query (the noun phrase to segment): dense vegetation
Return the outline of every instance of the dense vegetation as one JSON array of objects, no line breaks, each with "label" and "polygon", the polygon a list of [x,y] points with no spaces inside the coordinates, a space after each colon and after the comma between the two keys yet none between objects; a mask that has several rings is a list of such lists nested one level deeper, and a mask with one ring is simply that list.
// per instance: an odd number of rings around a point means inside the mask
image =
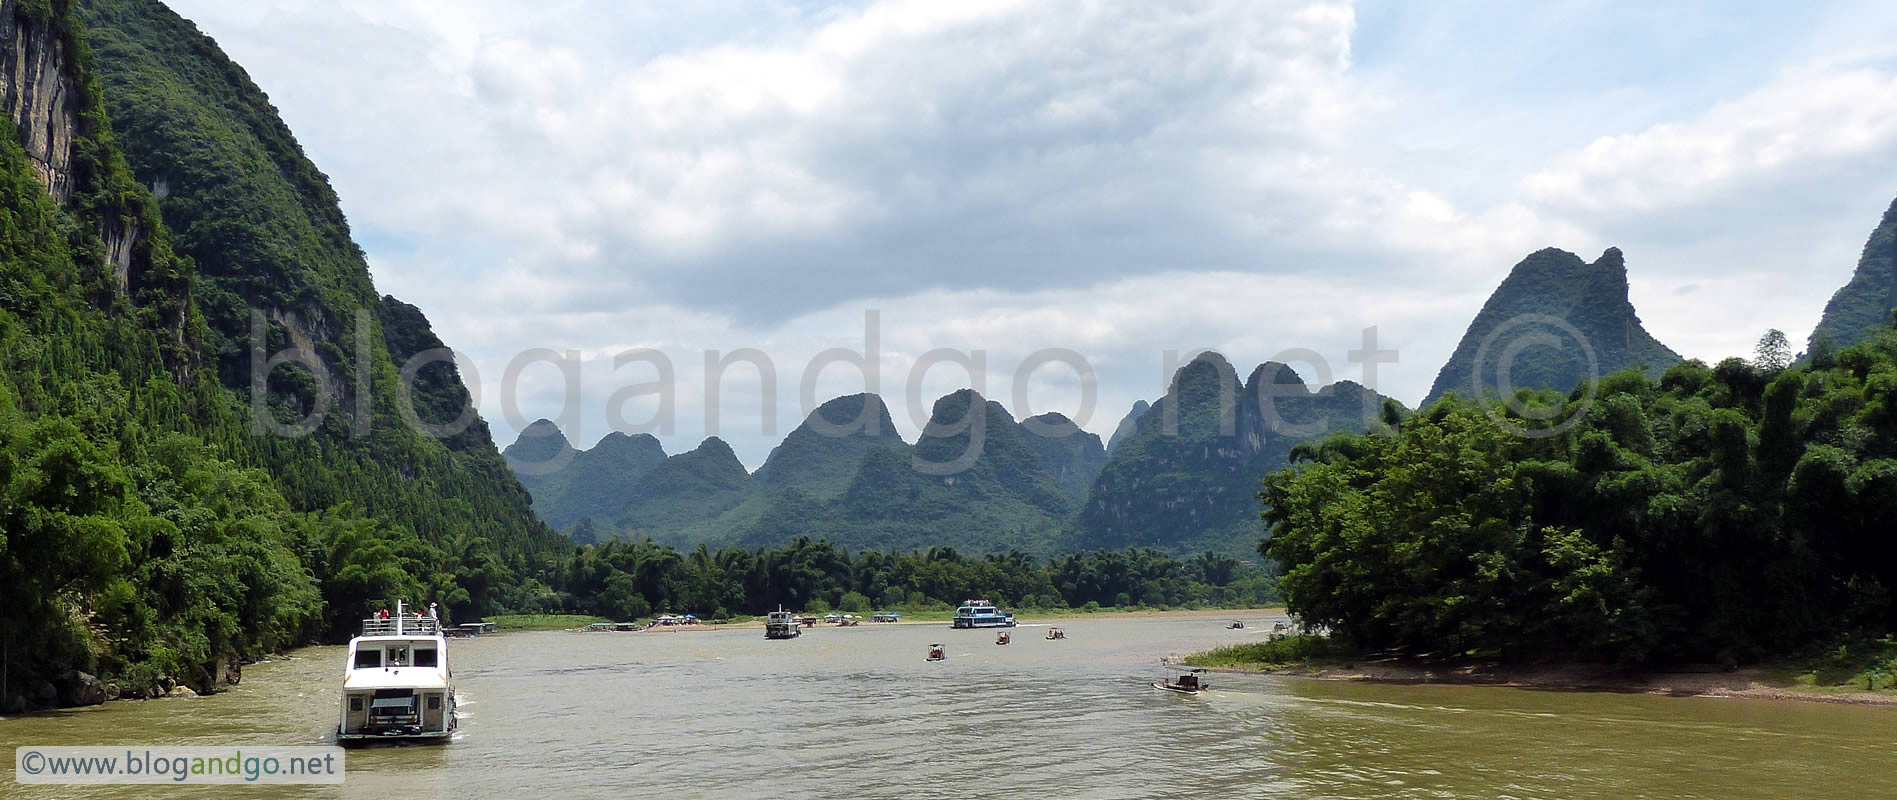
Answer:
[{"label": "dense vegetation", "polygon": [[667,459],[661,443],[649,434],[628,435],[616,432],[607,435],[592,448],[576,451],[553,422],[541,419],[528,426],[503,454],[520,481],[531,492],[533,512],[544,522],[556,529],[571,532],[584,520],[608,523],[624,518],[633,504],[630,489]]},{"label": "dense vegetation", "polygon": [[[713,439],[691,452],[664,459],[656,439],[613,434],[590,450],[574,451],[551,422],[537,422],[506,450],[509,462],[533,492],[534,509],[543,520],[570,534],[642,536],[680,547],[774,547],[815,531],[849,549],[901,550],[945,546],[981,553],[1018,550],[1039,556],[1140,546],[1182,555],[1209,550],[1244,556],[1262,531],[1251,499],[1257,479],[1284,465],[1293,444],[1337,431],[1361,431],[1383,398],[1349,380],[1314,391],[1283,364],[1262,364],[1243,382],[1220,355],[1206,353],[1181,369],[1169,394],[1149,410],[1143,402],[1124,424],[1111,457],[1098,438],[1056,412],[1017,422],[1002,405],[966,389],[940,398],[914,445],[900,439],[881,400],[872,394],[837,398],[816,409],[748,479],[726,445]],[[979,413],[981,445],[971,450],[970,413]],[[952,466],[936,475],[929,465]]]},{"label": "dense vegetation", "polygon": [[1808,344],[1808,356],[1824,351],[1831,351],[1860,342],[1874,334],[1887,320],[1890,309],[1897,306],[1897,200],[1894,200],[1866,241],[1858,264],[1850,281],[1836,292],[1826,305],[1823,315]]},{"label": "dense vegetation", "polygon": [[[1485,302],[1437,377],[1424,404],[1432,403],[1452,391],[1473,399],[1477,380],[1482,382],[1482,396],[1489,396],[1505,362],[1512,387],[1566,391],[1590,379],[1590,366],[1584,352],[1571,341],[1577,332],[1594,356],[1594,377],[1636,366],[1654,375],[1680,360],[1679,355],[1653,338],[1643,327],[1629,299],[1627,271],[1621,250],[1611,247],[1591,265],[1570,252],[1549,247],[1531,254],[1519,262]],[[1514,358],[1509,348],[1545,334],[1561,344],[1551,347],[1531,346]],[[1572,328],[1572,332],[1529,321],[1531,314],[1557,318]]]},{"label": "dense vegetation", "polygon": [[[115,133],[139,182],[163,188],[159,209],[178,249],[196,262],[200,275],[188,292],[207,323],[199,351],[204,365],[247,403],[251,383],[249,342],[253,311],[267,319],[271,352],[299,341],[317,351],[328,370],[332,401],[315,436],[248,436],[214,442],[268,470],[297,509],[315,510],[346,503],[417,536],[431,547],[468,552],[480,562],[515,570],[554,541],[527,509],[527,498],[494,448],[485,424],[477,418],[456,436],[437,440],[406,424],[399,400],[400,367],[410,356],[441,346],[418,309],[378,294],[326,177],[308,160],[261,90],[207,38],[156,0],[86,0],[81,8]],[[468,406],[468,396],[451,362],[424,368],[414,384],[415,413],[424,423],[449,424]],[[290,419],[315,407],[319,380],[299,365],[287,363],[270,374],[271,401]]]},{"label": "dense vegetation", "polygon": [[[916,444],[903,442],[879,397],[863,394],[833,399],[818,408],[776,448],[755,475],[748,475],[725,443],[712,437],[693,450],[654,462],[662,452],[651,438],[610,435],[590,450],[574,452],[552,423],[537,423],[507,450],[508,461],[533,490],[534,509],[543,519],[571,533],[584,528],[598,538],[616,534],[649,538],[677,546],[777,546],[815,531],[848,549],[917,549],[942,546],[980,553],[1016,549],[1043,556],[1057,548],[1062,525],[1105,458],[1099,439],[1054,413],[1018,423],[1001,405],[965,389],[940,398]],[[971,420],[980,424],[980,445],[971,448]],[[916,463],[954,466],[935,475]],[[543,465],[562,465],[548,473]]]},{"label": "dense vegetation", "polygon": [[1897,622],[1897,539],[1891,536],[1891,514],[1897,507],[1897,333],[1887,329],[1871,340],[1796,369],[1729,358],[1715,366],[1683,361],[1655,381],[1632,369],[1606,377],[1581,422],[1559,432],[1549,426],[1580,412],[1587,393],[1518,395],[1529,406],[1562,408],[1556,420],[1509,420],[1539,436],[1517,436],[1454,395],[1401,422],[1391,435],[1342,436],[1300,450],[1300,464],[1268,478],[1262,497],[1275,534],[1260,550],[1283,564],[1282,588],[1291,610],[1355,648],[1455,657],[1584,659],[1638,664],[1683,661],[1738,663],[1791,654],[1842,635],[1891,630]]},{"label": "dense vegetation", "polygon": [[1258,366],[1242,383],[1230,364],[1217,353],[1206,353],[1179,369],[1168,394],[1133,421],[1133,430],[1119,437],[1065,541],[1067,549],[1090,550],[1149,545],[1177,553],[1209,549],[1244,554],[1263,533],[1253,498],[1261,477],[1284,466],[1294,444],[1339,432],[1362,432],[1383,399],[1352,381],[1340,381],[1313,392],[1291,368],[1273,361]]},{"label": "dense vegetation", "polygon": [[1276,602],[1272,577],[1229,556],[1211,552],[1180,561],[1154,550],[1140,549],[1062,556],[1043,562],[1017,551],[973,556],[945,547],[907,553],[864,551],[854,555],[828,541],[799,536],[780,548],[710,550],[703,546],[685,553],[655,542],[616,540],[576,549],[558,576],[565,592],[547,593],[535,609],[547,613],[584,613],[626,621],[657,612],[690,613],[709,618],[762,613],[779,608],[860,612],[890,609],[913,610],[951,606],[973,596],[1021,608],[1046,609],[1137,607],[1255,606]]},{"label": "dense vegetation", "polygon": [[[368,611],[399,598],[435,602],[464,617],[529,601],[516,595],[563,556],[567,544],[531,518],[525,498],[479,424],[439,442],[400,423],[396,361],[440,344],[414,308],[377,296],[325,180],[304,158],[260,92],[200,34],[154,1],[101,0],[87,4],[88,31],[67,3],[0,4],[26,37],[44,36],[68,56],[61,73],[78,87],[76,120],[53,119],[71,134],[71,197],[61,204],[41,182],[14,132],[0,139],[0,458],[0,712],[30,704],[97,701],[96,688],[137,697],[182,684],[209,691],[247,659],[310,640],[343,635]],[[336,391],[322,425],[308,437],[261,436],[251,433],[247,330],[251,308],[267,313],[272,351],[298,338],[325,359]],[[269,411],[284,421],[312,407],[318,394],[315,373],[286,366],[268,376]],[[419,375],[415,411],[452,419],[466,404],[466,392],[448,364]]]}]

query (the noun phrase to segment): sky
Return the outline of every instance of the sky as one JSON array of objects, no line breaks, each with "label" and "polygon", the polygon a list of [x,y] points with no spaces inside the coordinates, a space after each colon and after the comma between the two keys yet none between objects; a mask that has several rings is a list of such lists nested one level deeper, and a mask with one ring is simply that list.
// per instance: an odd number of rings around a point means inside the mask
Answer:
[{"label": "sky", "polygon": [[[1545,246],[1593,259],[1611,245],[1625,251],[1634,305],[1652,335],[1689,358],[1744,356],[1768,327],[1802,345],[1897,188],[1897,3],[1432,3],[1248,0],[1177,3],[984,0],[856,3],[490,2],[172,0],[267,92],[311,158],[331,178],[379,289],[420,307],[452,348],[500,445],[535,418],[555,418],[581,448],[614,430],[654,432],[674,454],[716,433],[753,469],[816,401],[876,388],[912,442],[936,397],[971,384],[1021,417],[1058,410],[1105,438],[1135,400],[1160,397],[1173,368],[1203,348],[1223,352],[1243,375],[1265,360],[1287,361],[1312,383],[1351,379],[1416,405],[1476,311],[1516,261]],[[1351,351],[1387,350],[1370,377]]]}]

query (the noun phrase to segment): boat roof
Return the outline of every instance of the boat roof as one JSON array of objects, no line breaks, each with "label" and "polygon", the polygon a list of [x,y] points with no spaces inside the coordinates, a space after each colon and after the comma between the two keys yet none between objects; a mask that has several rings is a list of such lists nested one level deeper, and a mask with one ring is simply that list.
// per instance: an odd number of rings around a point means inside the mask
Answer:
[{"label": "boat roof", "polygon": [[396,668],[368,668],[351,671],[344,679],[344,689],[382,689],[397,688],[436,689],[447,688],[447,679],[437,668],[423,667],[400,667]]},{"label": "boat roof", "polygon": [[366,643],[434,642],[439,643],[441,647],[446,647],[445,636],[438,633],[421,634],[421,633],[405,634],[371,635],[353,637],[350,644]]}]

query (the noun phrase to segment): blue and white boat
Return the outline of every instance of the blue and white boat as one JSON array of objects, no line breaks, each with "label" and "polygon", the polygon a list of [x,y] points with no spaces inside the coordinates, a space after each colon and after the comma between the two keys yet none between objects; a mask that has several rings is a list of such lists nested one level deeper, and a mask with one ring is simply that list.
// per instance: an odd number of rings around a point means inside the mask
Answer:
[{"label": "blue and white boat", "polygon": [[985,600],[967,600],[958,608],[952,621],[952,627],[957,629],[974,628],[1012,627],[1016,625],[1013,613],[998,608]]}]

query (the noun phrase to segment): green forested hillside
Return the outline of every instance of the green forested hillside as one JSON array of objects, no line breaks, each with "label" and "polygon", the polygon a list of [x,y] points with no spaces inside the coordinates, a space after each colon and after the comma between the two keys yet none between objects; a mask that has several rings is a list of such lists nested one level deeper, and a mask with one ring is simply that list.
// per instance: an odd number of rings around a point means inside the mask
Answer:
[{"label": "green forested hillside", "polygon": [[1836,350],[1863,341],[1891,323],[1893,311],[1897,309],[1897,201],[1893,201],[1865,243],[1859,262],[1850,281],[1836,292],[1825,307],[1824,314],[1808,342],[1808,354]]},{"label": "green forested hillside", "polygon": [[1050,412],[1022,420],[1019,424],[1022,440],[1038,455],[1042,467],[1057,484],[1071,507],[1077,508],[1084,500],[1089,489],[1106,461],[1106,452],[1098,436],[1081,429],[1069,418],[1057,412]]},{"label": "green forested hillside", "polygon": [[628,510],[618,522],[623,530],[646,531],[672,531],[714,518],[743,502],[752,488],[750,476],[727,443],[716,437],[709,437],[693,450],[669,457],[638,479],[625,492]]},{"label": "green forested hillside", "polygon": [[[643,537],[680,547],[721,546],[775,547],[801,536],[824,537],[848,549],[921,549],[944,546],[985,553],[1016,549],[1041,555],[1054,552],[1061,527],[1104,459],[1099,440],[1055,413],[1020,424],[1000,405],[966,389],[938,399],[930,421],[914,446],[900,439],[880,398],[865,394],[837,398],[819,407],[777,447],[755,475],[747,475],[726,444],[713,437],[692,452],[671,457],[647,472],[594,470],[584,462],[608,442],[575,454],[552,423],[536,423],[506,452],[535,496],[535,510],[553,524],[598,538]],[[602,500],[588,506],[572,501],[582,485]],[[870,421],[868,427],[850,427],[858,418]],[[566,466],[546,473],[544,465],[562,463]]]},{"label": "green forested hillside", "polygon": [[661,443],[649,434],[629,435],[617,432],[609,434],[588,450],[575,450],[553,422],[542,419],[531,424],[502,454],[532,496],[533,510],[542,521],[558,530],[571,533],[585,521],[588,528],[614,529],[618,520],[625,518],[634,499],[631,487],[667,459]]},{"label": "green forested hillside", "polygon": [[1065,543],[1066,549],[1116,549],[1130,546],[1153,547],[1175,553],[1212,551],[1242,554],[1264,533],[1253,499],[1258,479],[1284,465],[1293,444],[1341,431],[1363,431],[1383,400],[1373,392],[1347,380],[1312,392],[1290,368],[1272,362],[1260,366],[1243,382],[1223,356],[1207,352],[1178,370],[1169,393],[1134,420],[1134,428],[1119,439],[1094,483]]},{"label": "green forested hillside", "polygon": [[[254,437],[248,445],[298,508],[318,509],[349,502],[438,546],[463,540],[468,549],[521,565],[544,533],[478,417],[456,436],[436,440],[405,423],[398,404],[399,356],[440,346],[417,309],[378,295],[327,179],[305,156],[264,95],[208,38],[155,0],[88,0],[80,5],[112,124],[137,179],[163,197],[158,206],[180,252],[196,261],[200,275],[191,292],[207,323],[203,358],[225,385],[248,396],[252,313],[267,319],[271,348],[304,342],[322,357],[334,398],[320,434],[306,437]],[[451,362],[428,366],[416,383],[416,411],[423,423],[451,424],[466,406],[466,395]],[[315,406],[316,378],[298,365],[285,365],[269,375],[274,403],[303,412]]]},{"label": "green forested hillside", "polygon": [[1281,587],[1293,612],[1359,648],[1453,657],[1562,658],[1649,664],[1681,661],[1738,663],[1791,654],[1847,635],[1887,632],[1897,625],[1897,539],[1890,534],[1897,501],[1897,333],[1887,328],[1872,339],[1803,368],[1778,370],[1733,358],[1711,367],[1694,360],[1675,365],[1656,380],[1632,369],[1604,378],[1591,410],[1565,431],[1548,427],[1573,416],[1587,394],[1521,393],[1527,408],[1560,408],[1553,420],[1512,419],[1516,426],[1542,435],[1519,436],[1454,397],[1400,421],[1395,436],[1341,436],[1301,450],[1300,464],[1268,479],[1263,497],[1275,534],[1261,549],[1285,566]]},{"label": "green forested hillside", "polygon": [[829,499],[846,490],[868,451],[874,447],[883,446],[901,449],[905,446],[880,396],[865,393],[836,398],[821,405],[778,445],[755,474],[759,486],[772,489],[797,489],[819,499]]},{"label": "green forested hillside", "polygon": [[[1623,255],[1618,248],[1609,248],[1592,265],[1565,251],[1549,248],[1533,253],[1514,266],[1474,318],[1432,386],[1426,405],[1453,391],[1471,400],[1497,395],[1496,383],[1504,371],[1513,387],[1566,391],[1589,380],[1590,364],[1583,349],[1574,342],[1572,332],[1530,320],[1534,315],[1558,319],[1577,332],[1594,356],[1594,378],[1637,365],[1655,376],[1681,358],[1646,332],[1628,298],[1628,278]],[[1534,344],[1539,337],[1552,341],[1550,347]]]},{"label": "green forested hillside", "polygon": [[[396,600],[435,601],[461,617],[536,601],[544,591],[529,577],[547,573],[565,545],[537,522],[478,420],[439,440],[401,423],[396,360],[441,346],[414,308],[377,295],[324,179],[302,156],[263,96],[208,40],[155,2],[0,3],[20,64],[43,58],[59,85],[3,69],[14,118],[42,117],[47,129],[19,127],[0,137],[0,513],[0,709],[95,702],[109,694],[150,695],[180,684],[211,691],[247,660],[296,643],[345,633],[372,609]],[[297,343],[319,354],[330,376],[286,365],[268,375],[259,419],[251,416],[249,328],[253,308],[265,319],[269,352]],[[413,406],[424,421],[450,421],[464,410],[466,394],[450,363],[420,370]],[[319,425],[302,437],[261,433],[315,409],[325,387],[332,394]]]}]

